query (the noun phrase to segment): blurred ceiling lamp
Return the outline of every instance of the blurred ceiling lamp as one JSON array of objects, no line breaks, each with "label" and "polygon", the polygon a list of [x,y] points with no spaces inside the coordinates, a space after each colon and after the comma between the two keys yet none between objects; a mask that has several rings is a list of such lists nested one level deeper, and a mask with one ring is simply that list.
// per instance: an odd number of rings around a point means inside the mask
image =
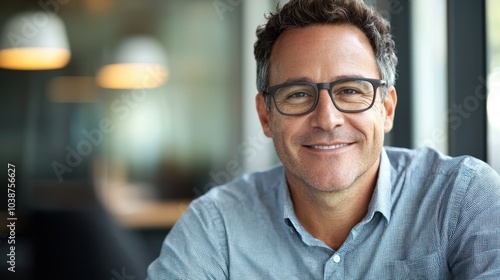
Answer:
[{"label": "blurred ceiling lamp", "polygon": [[56,14],[39,11],[33,12],[26,12],[16,15],[9,19],[3,29],[0,40],[0,67],[9,69],[22,70],[44,70],[61,68],[67,65],[71,56],[66,30],[63,21]]},{"label": "blurred ceiling lamp", "polygon": [[155,39],[145,36],[134,36],[126,39],[119,44],[117,49],[110,57],[109,63],[100,68],[97,74],[97,84],[103,88],[118,89],[156,88],[164,84],[168,80],[169,73],[166,56],[163,48]]}]

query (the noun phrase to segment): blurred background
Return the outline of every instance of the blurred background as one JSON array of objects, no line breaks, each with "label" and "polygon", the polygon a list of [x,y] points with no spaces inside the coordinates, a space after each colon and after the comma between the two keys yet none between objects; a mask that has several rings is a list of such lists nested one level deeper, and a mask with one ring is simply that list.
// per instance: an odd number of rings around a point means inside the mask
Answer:
[{"label": "blurred background", "polygon": [[[253,48],[256,26],[264,21],[264,12],[273,11],[277,1],[209,0],[20,0],[1,3],[0,15],[0,141],[5,195],[0,203],[0,279],[143,279],[148,264],[158,256],[163,239],[192,199],[248,171],[266,168],[278,162],[271,141],[262,134],[254,107],[254,98],[256,93]],[[472,155],[487,162],[500,172],[500,83],[500,2],[495,0],[472,1],[460,0],[373,0],[367,2],[377,7],[391,21],[399,58],[397,88],[399,98],[394,129],[386,138],[386,145],[412,148],[429,145],[449,155]],[[15,212],[10,216],[7,192],[9,175],[7,165],[15,165]],[[12,231],[6,227],[15,217],[15,273],[8,271]]]}]

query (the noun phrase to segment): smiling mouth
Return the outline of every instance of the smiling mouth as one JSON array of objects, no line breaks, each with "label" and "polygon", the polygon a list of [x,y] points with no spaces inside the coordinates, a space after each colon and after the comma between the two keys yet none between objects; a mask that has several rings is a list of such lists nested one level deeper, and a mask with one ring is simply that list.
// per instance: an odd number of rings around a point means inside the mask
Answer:
[{"label": "smiling mouth", "polygon": [[336,145],[315,145],[309,146],[310,148],[322,150],[333,150],[341,148],[350,145],[348,144],[338,144]]}]

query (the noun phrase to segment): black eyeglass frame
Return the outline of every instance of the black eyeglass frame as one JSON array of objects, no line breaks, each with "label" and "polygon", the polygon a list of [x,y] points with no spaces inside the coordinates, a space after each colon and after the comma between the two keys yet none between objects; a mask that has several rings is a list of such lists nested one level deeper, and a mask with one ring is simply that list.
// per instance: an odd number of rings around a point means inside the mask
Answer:
[{"label": "black eyeglass frame", "polygon": [[[290,116],[300,116],[305,115],[310,113],[314,110],[318,103],[319,99],[319,90],[323,89],[327,90],[332,101],[336,109],[344,113],[358,113],[363,112],[368,110],[372,107],[375,102],[376,98],[377,89],[382,86],[386,86],[388,84],[385,80],[366,78],[346,78],[338,80],[328,83],[320,83],[298,82],[293,82],[285,83],[269,87],[263,92],[264,98],[267,100],[268,96],[271,96],[274,101],[275,106],[278,112],[283,115]],[[358,110],[346,110],[341,108],[337,105],[333,96],[332,91],[334,85],[349,81],[364,81],[368,82],[372,85],[374,94],[373,99],[371,103],[367,108]],[[277,105],[275,95],[278,90],[282,87],[292,85],[307,85],[313,87],[315,90],[315,96],[314,102],[311,108],[306,112],[297,114],[287,113],[282,112]],[[269,102],[267,101],[266,102],[269,107]]]}]

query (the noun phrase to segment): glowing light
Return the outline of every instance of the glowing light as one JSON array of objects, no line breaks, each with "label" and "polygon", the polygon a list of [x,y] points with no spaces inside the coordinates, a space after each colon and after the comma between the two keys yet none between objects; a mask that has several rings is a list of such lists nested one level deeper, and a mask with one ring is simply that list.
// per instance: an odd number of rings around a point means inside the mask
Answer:
[{"label": "glowing light", "polygon": [[56,69],[64,67],[69,62],[71,55],[70,51],[66,49],[48,48],[17,48],[13,49],[6,49],[0,50],[0,67],[9,69],[20,70],[41,70]]},{"label": "glowing light", "polygon": [[41,70],[62,68],[69,62],[71,55],[65,28],[63,21],[55,14],[43,12],[28,12],[18,14],[9,19],[3,29],[0,39],[0,67],[19,70]]},{"label": "glowing light", "polygon": [[122,89],[155,88],[164,84],[167,80],[169,73],[167,66],[167,59],[163,48],[160,43],[153,38],[146,36],[133,36],[127,38],[120,42],[111,54],[109,55],[107,63],[101,67],[97,75],[97,84],[103,88]]},{"label": "glowing light", "polygon": [[97,75],[97,81],[98,85],[104,88],[121,89],[155,88],[165,84],[168,78],[169,73],[167,68],[165,66],[157,64],[137,63],[117,63],[103,66],[99,71]]},{"label": "glowing light", "polygon": [[96,84],[95,77],[86,76],[61,76],[50,79],[47,89],[47,97],[51,102],[62,103],[88,103],[95,102],[98,97],[99,89]]}]

